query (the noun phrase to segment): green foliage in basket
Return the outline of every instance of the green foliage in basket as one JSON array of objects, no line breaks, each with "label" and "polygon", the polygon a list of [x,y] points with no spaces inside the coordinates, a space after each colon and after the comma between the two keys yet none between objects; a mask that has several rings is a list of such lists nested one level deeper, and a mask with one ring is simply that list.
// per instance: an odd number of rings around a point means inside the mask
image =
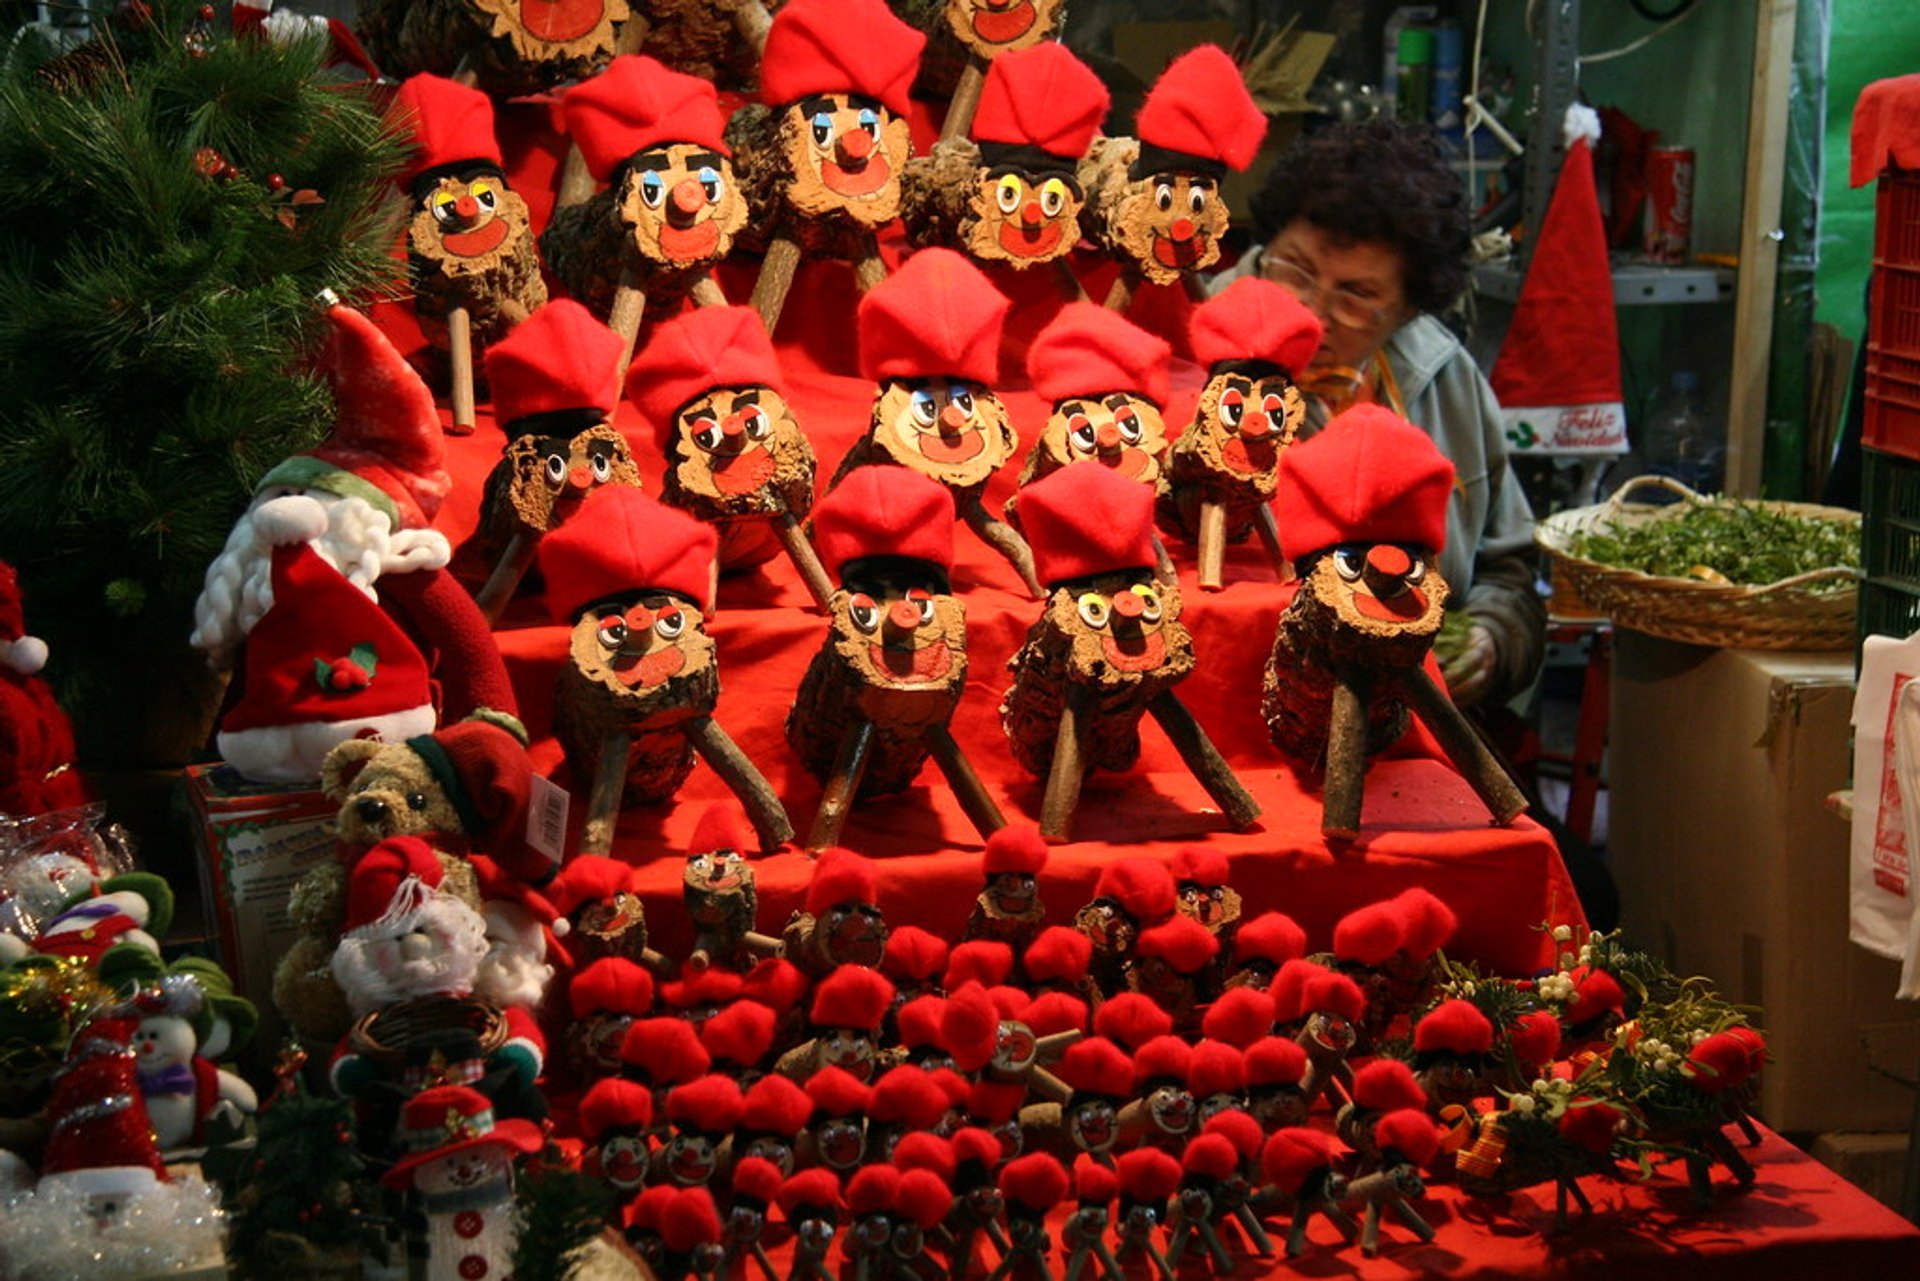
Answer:
[{"label": "green foliage in basket", "polygon": [[[1683,500],[1676,515],[1635,523],[1613,522],[1573,534],[1568,550],[1574,555],[1597,563],[1656,576],[1760,586],[1828,567],[1860,567],[1859,528],[1849,522],[1790,513],[1762,504],[1733,499]],[[1843,590],[1848,583],[1839,579],[1818,586],[1825,590]]]}]

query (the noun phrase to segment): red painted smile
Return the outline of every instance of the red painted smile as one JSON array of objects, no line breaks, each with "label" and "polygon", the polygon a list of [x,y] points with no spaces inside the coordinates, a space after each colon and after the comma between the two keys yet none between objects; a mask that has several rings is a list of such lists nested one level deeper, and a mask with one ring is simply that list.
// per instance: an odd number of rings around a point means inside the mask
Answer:
[{"label": "red painted smile", "polygon": [[711,256],[716,250],[719,238],[719,228],[713,220],[707,219],[686,228],[675,227],[670,223],[661,226],[659,236],[662,252],[669,259],[676,262],[690,262]]},{"label": "red painted smile", "polygon": [[1002,249],[1015,256],[1035,258],[1050,254],[1059,244],[1063,233],[1060,223],[1048,222],[1030,230],[1018,223],[1009,220],[1001,222],[998,234],[998,243]]},{"label": "red painted smile", "polygon": [[1152,251],[1156,260],[1166,267],[1178,269],[1191,268],[1198,262],[1206,245],[1206,237],[1198,232],[1186,241],[1175,241],[1156,233],[1153,240]]},{"label": "red painted smile", "polygon": [[1003,44],[1016,40],[1030,30],[1037,18],[1035,6],[1028,0],[1021,1],[998,11],[994,8],[976,9],[971,20],[973,31],[984,43]]},{"label": "red painted smile", "polygon": [[616,678],[626,687],[650,688],[662,683],[682,670],[685,664],[685,655],[679,648],[670,646],[645,656],[628,668],[615,668]]},{"label": "red painted smile", "polygon": [[473,232],[458,232],[446,234],[442,238],[443,245],[448,252],[459,257],[479,257],[491,252],[503,242],[510,230],[505,219],[496,218]]},{"label": "red painted smile", "polygon": [[713,454],[711,466],[715,486],[725,495],[734,496],[754,491],[771,478],[775,469],[775,461],[766,449],[755,446],[735,455]]},{"label": "red painted smile", "polygon": [[1158,667],[1165,661],[1166,647],[1162,634],[1157,631],[1132,640],[1124,645],[1117,639],[1109,635],[1102,638],[1103,653],[1109,664],[1122,671],[1133,672],[1147,671]]},{"label": "red painted smile", "polygon": [[847,169],[832,160],[822,159],[821,164],[822,180],[828,188],[843,196],[860,197],[871,195],[883,189],[892,177],[891,167],[883,155],[875,151],[859,169]]},{"label": "red painted smile", "polygon": [[952,437],[937,433],[924,434],[920,440],[920,448],[923,455],[933,461],[941,463],[960,463],[968,461],[983,452],[985,445],[985,436],[979,430],[969,430]]},{"label": "red painted smile", "polygon": [[1250,442],[1237,435],[1226,440],[1221,447],[1222,458],[1229,469],[1243,475],[1254,475],[1270,471],[1276,464],[1277,452],[1271,440],[1263,439]]},{"label": "red painted smile", "polygon": [[936,641],[926,646],[916,649],[895,648],[879,644],[870,644],[870,660],[876,668],[896,678],[904,680],[932,681],[944,676],[950,668],[951,657],[947,643]]},{"label": "red painted smile", "polygon": [[603,0],[521,0],[520,15],[522,26],[537,39],[557,43],[570,42],[588,34],[601,21],[604,10]]}]

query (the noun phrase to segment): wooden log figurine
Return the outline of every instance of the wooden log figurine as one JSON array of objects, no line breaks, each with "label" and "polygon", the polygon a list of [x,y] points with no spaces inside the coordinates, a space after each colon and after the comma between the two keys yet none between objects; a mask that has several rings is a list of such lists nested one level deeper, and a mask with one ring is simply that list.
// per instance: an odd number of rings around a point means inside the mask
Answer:
[{"label": "wooden log figurine", "polygon": [[660,324],[627,372],[627,395],[653,427],[655,443],[666,464],[660,499],[713,526],[719,535],[719,565],[721,574],[752,569],[784,551],[817,604],[826,610],[834,589],[802,527],[814,498],[815,454],[784,393],[778,359],[756,312],[746,307],[698,308]]},{"label": "wooden log figurine", "polygon": [[1170,442],[1162,413],[1169,396],[1170,345],[1104,308],[1083,302],[1069,304],[1037,335],[1029,348],[1027,367],[1033,391],[1052,406],[1051,413],[1026,459],[1018,480],[1022,489],[1071,464],[1095,462],[1157,491]]},{"label": "wooden log figurine", "polygon": [[1378,1057],[1353,1073],[1350,1101],[1337,1109],[1334,1120],[1336,1133],[1356,1152],[1355,1173],[1365,1173],[1382,1167],[1381,1154],[1373,1139],[1376,1122],[1389,1113],[1407,1109],[1424,1111],[1430,1102],[1407,1064],[1395,1058]]},{"label": "wooden log figurine", "polygon": [[1296,1040],[1307,1055],[1308,1064],[1301,1088],[1309,1106],[1324,1096],[1335,1110],[1351,1099],[1354,1074],[1346,1059],[1357,1041],[1358,1028],[1365,1016],[1365,997],[1357,985],[1345,976],[1322,971],[1307,978],[1300,1000],[1306,1018]]},{"label": "wooden log figurine", "polygon": [[1059,1063],[1057,1073],[1073,1092],[1062,1108],[1061,1127],[1071,1150],[1104,1162],[1112,1160],[1112,1152],[1120,1138],[1119,1115],[1133,1095],[1133,1065],[1127,1055],[1113,1041],[1099,1035],[1069,1045]]},{"label": "wooden log figurine", "polygon": [[723,302],[710,270],[727,256],[748,220],[748,207],[724,135],[726,120],[710,82],[672,71],[647,56],[622,55],[597,76],[567,92],[560,102],[564,122],[598,191],[582,202],[557,209],[540,242],[549,264],[570,293],[605,318],[623,341],[621,368],[632,358],[643,317],[673,313],[690,294],[698,302]]},{"label": "wooden log figurine", "polygon": [[603,485],[642,486],[641,474],[625,437],[610,423],[619,399],[619,338],[573,300],[558,300],[539,308],[529,320],[485,354],[496,417],[508,439],[501,459],[487,476],[481,506],[479,543],[497,556],[493,570],[475,598],[483,617],[497,622],[533,562],[541,539],[574,514],[587,496]]},{"label": "wooden log figurine", "polygon": [[1306,400],[1294,377],[1307,367],[1322,337],[1321,321],[1282,287],[1248,277],[1195,309],[1189,329],[1197,357],[1210,367],[1193,419],[1172,444],[1160,491],[1161,524],[1197,546],[1199,585],[1208,591],[1222,588],[1225,547],[1255,531],[1260,537],[1282,582],[1288,577],[1270,504],[1276,489],[1280,461],[1306,421]]},{"label": "wooden log figurine", "polygon": [[944,0],[942,8],[946,26],[968,55],[949,104],[942,130],[942,140],[964,138],[982,114],[987,113],[992,71],[1007,55],[1036,48],[1060,47],[1052,42],[1064,19],[1064,0]]},{"label": "wooden log figurine", "polygon": [[842,1201],[839,1177],[834,1169],[817,1167],[800,1171],[782,1184],[777,1200],[793,1238],[793,1259],[786,1281],[826,1281],[838,1274],[828,1271],[827,1257],[835,1241]]},{"label": "wooden log figurine", "polygon": [[664,955],[649,947],[643,900],[635,888],[634,866],[603,855],[577,854],[565,863],[548,887],[549,897],[570,922],[569,947],[581,967],[601,958],[620,958],[646,967],[653,974],[671,977],[672,965]]},{"label": "wooden log figurine", "polygon": [[771,17],[763,0],[632,0],[639,19],[647,26],[642,40],[625,42],[677,71],[715,83],[720,89],[747,90],[757,78]]},{"label": "wooden log figurine", "polygon": [[1211,1000],[1218,995],[1231,959],[1241,916],[1241,896],[1228,882],[1232,867],[1224,853],[1212,846],[1186,846],[1176,852],[1171,865],[1178,895],[1177,911],[1208,929],[1219,945],[1217,957],[1202,992],[1202,1000]]},{"label": "wooden log figurine", "polygon": [[[1079,242],[1079,218],[1085,200],[1076,169],[1106,114],[1110,97],[1096,75],[1061,44],[1050,42],[997,57],[987,74],[971,141],[963,134],[950,134],[927,155],[910,160],[903,177],[902,218],[910,239],[917,245],[942,245],[962,252],[979,262],[1001,263],[1016,269],[1054,263],[1070,298],[1084,296],[1064,261]],[[949,125],[957,118],[950,108]]]},{"label": "wooden log figurine", "polygon": [[1009,664],[1015,678],[1002,703],[1002,723],[1017,762],[1048,781],[1040,823],[1044,835],[1066,837],[1084,776],[1090,769],[1128,770],[1139,757],[1139,720],[1150,711],[1233,827],[1246,828],[1258,817],[1259,807],[1172,691],[1194,668],[1192,640],[1182,622],[1178,586],[1156,579],[1151,495],[1145,488],[1103,467],[1073,466],[1027,488],[1021,505],[1023,521],[1033,536],[1039,575],[1052,591],[1044,611]]},{"label": "wooden log figurine", "polygon": [[358,7],[357,28],[372,57],[388,71],[429,71],[465,79],[498,99],[529,94],[593,75],[612,57],[634,16],[628,0],[364,0]]},{"label": "wooden log figurine", "polygon": [[648,1182],[682,1187],[726,1186],[732,1158],[730,1138],[744,1105],[742,1089],[732,1076],[719,1072],[711,1072],[667,1091],[665,1112],[671,1128],[665,1142],[653,1156]]},{"label": "wooden log figurine", "polygon": [[1439,630],[1448,589],[1437,569],[1454,481],[1454,470],[1425,433],[1379,406],[1365,405],[1349,410],[1283,458],[1276,502],[1285,554],[1302,578],[1298,592],[1281,619],[1265,676],[1262,710],[1273,741],[1301,771],[1325,771],[1322,830],[1332,839],[1351,840],[1359,834],[1366,759],[1401,735],[1410,710],[1424,721],[1499,823],[1511,823],[1526,807],[1525,797],[1422,665]]},{"label": "wooden log figurine", "polygon": [[1062,1242],[1068,1253],[1064,1281],[1082,1281],[1091,1273],[1108,1281],[1125,1281],[1125,1272],[1105,1239],[1111,1224],[1111,1206],[1120,1189],[1118,1174],[1089,1155],[1076,1157],[1072,1170],[1077,1209],[1062,1228]]},{"label": "wooden log figurine", "polygon": [[1128,989],[1149,997],[1173,1019],[1176,1031],[1198,1030],[1197,1006],[1209,995],[1205,989],[1220,949],[1219,941],[1209,930],[1189,917],[1179,913],[1157,925],[1141,931],[1128,970]]},{"label": "wooden log figurine", "polygon": [[1121,1188],[1118,1210],[1116,1257],[1124,1263],[1137,1255],[1145,1255],[1153,1265],[1153,1273],[1164,1281],[1174,1281],[1175,1275],[1158,1242],[1158,1230],[1170,1221],[1170,1201],[1183,1174],[1178,1159],[1157,1148],[1138,1148],[1121,1155],[1115,1165]]},{"label": "wooden log figurine", "polygon": [[1276,974],[1285,963],[1306,956],[1307,943],[1305,931],[1291,918],[1275,910],[1256,915],[1235,932],[1231,962],[1224,985],[1227,990],[1246,985],[1260,991],[1268,991]]},{"label": "wooden log figurine", "polygon": [[[890,1009],[894,994],[893,985],[878,972],[857,964],[843,964],[828,974],[815,988],[809,1014],[812,1038],[779,1057],[774,1070],[803,1084],[825,1069],[834,1068],[865,1084],[870,1082],[880,1073],[882,1053],[881,1025]],[[871,1146],[877,1138],[870,1118],[865,1141]]]},{"label": "wooden log figurine", "polygon": [[580,1129],[585,1148],[581,1164],[582,1172],[610,1187],[618,1198],[627,1199],[641,1191],[647,1180],[652,1153],[653,1099],[651,1091],[641,1084],[614,1076],[597,1080],[583,1093],[579,1105]]},{"label": "wooden log figurine", "polygon": [[1242,171],[1253,161],[1265,136],[1267,119],[1250,97],[1230,56],[1217,46],[1202,45],[1170,63],[1149,92],[1135,119],[1136,138],[1106,137],[1096,142],[1079,168],[1089,199],[1081,222],[1086,235],[1116,259],[1123,269],[1105,304],[1124,313],[1142,280],[1162,285],[1183,283],[1192,296],[1205,296],[1198,275],[1216,264],[1230,219],[1220,186],[1228,170]]},{"label": "wooden log figurine", "polygon": [[817,981],[844,965],[878,967],[884,955],[890,931],[877,901],[878,872],[871,861],[850,851],[836,848],[822,853],[816,866],[802,910],[795,911],[782,931],[786,959]]},{"label": "wooden log figurine", "polygon": [[1159,859],[1137,856],[1117,859],[1103,867],[1097,879],[1092,899],[1076,913],[1074,927],[1091,941],[1088,975],[1103,995],[1111,999],[1127,989],[1127,975],[1141,930],[1162,922],[1175,911],[1176,887],[1166,864]]},{"label": "wooden log figurine", "polygon": [[1037,1275],[1044,1281],[1054,1281],[1048,1258],[1052,1250],[1052,1240],[1046,1229],[1046,1215],[1066,1197],[1070,1186],[1068,1172],[1059,1159],[1047,1153],[1037,1152],[1017,1157],[1000,1170],[998,1185],[1005,1202],[1010,1249],[990,1276],[989,1281],[1004,1281],[1018,1268],[1027,1276]]},{"label": "wooden log figurine", "polygon": [[475,89],[428,73],[411,77],[397,93],[389,116],[415,142],[415,151],[396,182],[409,197],[408,260],[416,313],[429,344],[449,359],[453,431],[464,435],[474,428],[474,354],[500,339],[547,300],[527,205],[507,184],[490,99]]},{"label": "wooden log figurine", "polygon": [[967,658],[964,604],[948,589],[952,560],[952,503],[942,487],[896,469],[868,468],[857,471],[822,501],[815,516],[815,537],[830,579],[841,583],[830,599],[828,636],[806,671],[787,720],[787,737],[805,766],[828,787],[807,842],[816,851],[836,844],[847,817],[858,800],[900,792],[913,784],[929,754],[937,761],[978,830],[988,836],[1005,822],[948,728],[966,684]]},{"label": "wooden log figurine", "polygon": [[1411,1201],[1423,1195],[1426,1188],[1418,1167],[1431,1163],[1440,1150],[1439,1132],[1424,1110],[1410,1108],[1389,1112],[1373,1123],[1370,1144],[1381,1155],[1376,1171],[1350,1181],[1341,1202],[1346,1208],[1364,1207],[1360,1236],[1361,1254],[1370,1258],[1378,1255],[1382,1209],[1391,1209],[1424,1243],[1434,1240],[1435,1230],[1411,1205]]},{"label": "wooden log figurine", "polygon": [[1414,1066],[1417,1080],[1436,1108],[1450,1103],[1470,1107],[1475,1098],[1492,1093],[1494,1027],[1490,1019],[1470,1001],[1456,998],[1446,1000],[1422,1016],[1414,1025]]},{"label": "wooden log figurine", "polygon": [[539,556],[553,618],[572,627],[568,664],[563,668],[555,697],[555,728],[577,778],[593,780],[581,852],[604,853],[610,849],[615,818],[624,804],[654,804],[672,798],[691,771],[696,753],[705,758],[745,806],[765,850],[791,839],[792,827],[771,786],[713,718],[720,690],[713,642],[704,625],[711,608],[715,536],[710,528],[630,487],[601,488],[584,503],[576,517],[542,542]]},{"label": "wooden log figurine", "polygon": [[411,1191],[427,1222],[425,1276],[432,1281],[451,1281],[509,1271],[519,1230],[513,1192],[515,1160],[539,1150],[545,1140],[538,1125],[521,1118],[497,1118],[486,1096],[464,1085],[437,1085],[422,1090],[407,1101],[399,1122],[406,1152],[381,1177],[388,1188]]},{"label": "wooden log figurine", "polygon": [[1269,1132],[1284,1127],[1306,1124],[1310,1104],[1301,1088],[1308,1066],[1306,1054],[1296,1041],[1275,1035],[1260,1038],[1245,1049],[1243,1057],[1247,1087],[1249,1114]]},{"label": "wooden log figurine", "polygon": [[1152,1146],[1177,1154],[1197,1128],[1194,1099],[1186,1082],[1192,1059],[1192,1047],[1178,1035],[1160,1035],[1136,1047],[1133,1056],[1135,1087],[1132,1099],[1122,1107],[1118,1120],[1121,1147]]},{"label": "wooden log figurine", "polygon": [[631,1024],[650,1013],[656,988],[650,972],[624,957],[604,956],[576,971],[567,987],[567,1004],[573,1016],[564,1033],[568,1060],[577,1079],[589,1082],[619,1075],[622,1066],[620,1051]]},{"label": "wooden log figurine", "polygon": [[1368,997],[1368,1012],[1361,1039],[1363,1051],[1385,1036],[1395,1020],[1429,1007],[1435,998],[1440,967],[1439,950],[1451,937],[1458,921],[1454,912],[1429,891],[1415,885],[1392,898],[1358,908],[1337,921],[1333,937],[1334,969],[1356,980]]},{"label": "wooden log figurine", "polygon": [[983,885],[962,934],[963,940],[990,940],[1008,944],[1016,957],[1022,956],[1044,926],[1046,911],[1038,890],[1038,879],[1047,862],[1047,847],[1036,826],[1022,823],[1002,828],[988,836],[982,855]]},{"label": "wooden log figurine", "polygon": [[759,237],[768,249],[751,301],[773,334],[801,258],[831,257],[852,261],[859,286],[869,289],[887,274],[874,238],[878,229],[899,216],[900,176],[912,152],[908,96],[926,38],[893,15],[882,0],[790,0],[773,19],[762,62],[760,104],[737,111],[727,130]]},{"label": "wooden log figurine", "polygon": [[755,870],[748,857],[757,847],[757,838],[738,810],[728,803],[709,803],[697,823],[683,874],[683,901],[687,916],[695,928],[694,946],[684,967],[695,975],[712,967],[744,973],[761,959],[781,953],[780,941],[756,931],[758,902]]},{"label": "wooden log figurine", "polygon": [[1307,1230],[1316,1213],[1331,1221],[1350,1242],[1357,1235],[1359,1227],[1341,1207],[1347,1191],[1347,1180],[1334,1166],[1331,1137],[1320,1131],[1302,1126],[1278,1130],[1268,1138],[1261,1155],[1261,1167],[1268,1183],[1292,1203],[1293,1212],[1285,1247],[1286,1258],[1298,1258],[1310,1249]]}]

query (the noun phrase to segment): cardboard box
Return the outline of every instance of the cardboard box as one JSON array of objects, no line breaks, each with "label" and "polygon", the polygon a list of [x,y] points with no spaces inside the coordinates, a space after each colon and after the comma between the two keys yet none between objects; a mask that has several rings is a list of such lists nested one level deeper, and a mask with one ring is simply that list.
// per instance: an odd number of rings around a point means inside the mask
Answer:
[{"label": "cardboard box", "polygon": [[1848,827],[1824,805],[1827,795],[1848,785],[1852,655],[1716,650],[1667,642],[1624,629],[1616,635],[1610,728],[1611,858],[1621,892],[1626,938],[1661,957],[1680,974],[1705,974],[1731,1000],[1761,1006],[1773,1060],[1763,1075],[1759,1108],[1768,1125],[1789,1132],[1905,1129],[1912,1117],[1912,1094],[1874,1068],[1910,1076],[1920,1059],[1920,1008],[1894,1000],[1899,967],[1848,942]]},{"label": "cardboard box", "polygon": [[317,789],[264,786],[247,782],[225,763],[187,769],[188,790],[195,816],[202,889],[217,936],[220,960],[233,979],[237,991],[257,1004],[263,1017],[259,1043],[273,1044],[279,1023],[271,1002],[271,980],[276,960],[296,936],[286,909],[291,888],[308,870],[332,857],[335,844],[332,821],[339,807]]}]

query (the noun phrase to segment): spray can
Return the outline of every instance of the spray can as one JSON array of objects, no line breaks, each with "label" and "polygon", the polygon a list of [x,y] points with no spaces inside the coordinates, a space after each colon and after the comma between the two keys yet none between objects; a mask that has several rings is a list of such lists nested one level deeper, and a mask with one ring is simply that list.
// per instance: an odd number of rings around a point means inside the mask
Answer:
[{"label": "spray can", "polygon": [[1655,146],[1649,153],[1644,253],[1649,262],[1680,266],[1689,260],[1695,173],[1695,154],[1692,148],[1676,146]]},{"label": "spray can", "polygon": [[1462,28],[1451,23],[1445,23],[1434,29],[1432,57],[1430,118],[1435,129],[1450,140],[1458,140],[1464,133],[1463,96],[1463,80],[1465,49],[1465,34]]}]

